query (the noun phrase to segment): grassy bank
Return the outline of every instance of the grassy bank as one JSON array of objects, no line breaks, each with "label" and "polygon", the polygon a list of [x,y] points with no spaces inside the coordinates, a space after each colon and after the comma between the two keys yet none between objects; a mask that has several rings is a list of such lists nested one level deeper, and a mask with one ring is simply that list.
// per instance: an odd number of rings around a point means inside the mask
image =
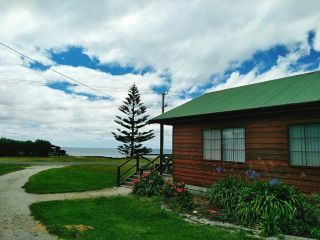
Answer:
[{"label": "grassy bank", "polygon": [[7,162],[17,162],[15,163],[24,162],[73,162],[99,162],[116,163],[120,163],[124,162],[127,158],[117,158],[97,157],[79,157],[68,156],[64,157],[0,157],[0,163]]},{"label": "grassy bank", "polygon": [[56,168],[43,171],[34,175],[30,177],[28,181],[24,186],[25,190],[30,193],[53,193],[76,192],[87,191],[91,190],[95,190],[112,187],[115,185],[116,179],[116,166],[94,165],[82,165],[80,166],[72,166],[61,168]]},{"label": "grassy bank", "polygon": [[32,214],[48,228],[49,232],[57,235],[63,239],[88,239],[139,240],[189,240],[198,239],[205,240],[226,239],[230,240],[237,239],[250,239],[241,232],[231,232],[220,228],[209,226],[190,224],[174,214],[159,208],[159,201],[155,198],[139,198],[132,196],[127,197],[122,197],[102,198],[86,200],[59,201],[36,203],[31,206]]},{"label": "grassy bank", "polygon": [[4,164],[0,164],[0,176],[8,173],[21,170],[25,168],[27,166],[23,165],[12,165]]}]

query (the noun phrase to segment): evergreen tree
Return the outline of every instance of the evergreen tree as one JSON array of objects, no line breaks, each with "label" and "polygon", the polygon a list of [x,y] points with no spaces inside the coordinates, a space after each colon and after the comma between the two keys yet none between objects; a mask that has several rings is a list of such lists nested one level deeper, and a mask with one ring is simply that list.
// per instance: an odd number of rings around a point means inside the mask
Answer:
[{"label": "evergreen tree", "polygon": [[151,149],[144,146],[142,143],[155,137],[154,136],[153,130],[146,131],[142,131],[142,128],[146,126],[149,115],[146,115],[146,108],[141,101],[140,94],[136,85],[134,84],[129,88],[128,95],[123,102],[124,104],[119,107],[119,110],[127,116],[123,117],[117,116],[115,122],[122,127],[117,129],[118,134],[112,132],[116,140],[123,143],[123,144],[118,147],[119,152],[124,155],[132,157],[137,154],[143,154],[150,153]]}]

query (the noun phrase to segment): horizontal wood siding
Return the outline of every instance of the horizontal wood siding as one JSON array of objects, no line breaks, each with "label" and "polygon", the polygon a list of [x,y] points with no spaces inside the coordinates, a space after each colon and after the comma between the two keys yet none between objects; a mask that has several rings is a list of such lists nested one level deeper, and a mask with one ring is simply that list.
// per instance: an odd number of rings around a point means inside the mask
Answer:
[{"label": "horizontal wood siding", "polygon": [[[265,116],[231,119],[225,119],[209,120],[175,124],[173,126],[173,152],[174,156],[173,175],[175,180],[199,186],[207,186],[211,185],[216,181],[235,174],[243,176],[245,171],[250,168],[259,172],[264,179],[276,178],[288,183],[296,186],[305,192],[320,191],[320,168],[290,166],[289,159],[288,132],[288,126],[293,124],[308,123],[320,123],[320,112],[316,111],[308,111],[297,114],[270,114]],[[241,127],[245,128],[246,142],[246,163],[233,163],[203,160],[202,141],[202,133],[204,129],[217,128],[229,128],[232,127]],[[216,168],[221,165],[227,170],[223,173],[217,173]]]}]

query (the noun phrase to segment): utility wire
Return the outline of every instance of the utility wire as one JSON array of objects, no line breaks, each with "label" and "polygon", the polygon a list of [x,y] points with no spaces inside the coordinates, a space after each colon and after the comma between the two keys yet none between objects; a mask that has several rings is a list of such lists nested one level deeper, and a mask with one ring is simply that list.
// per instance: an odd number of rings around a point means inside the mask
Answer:
[{"label": "utility wire", "polygon": [[[29,80],[23,80],[15,78],[1,78],[0,76],[0,83],[6,85],[21,85],[40,86],[48,86],[48,84],[55,83],[57,82],[47,82],[47,84],[39,81]],[[129,90],[124,90],[120,88],[104,88],[104,90],[108,91],[119,92],[123,92],[127,93],[128,91]],[[139,93],[142,94],[159,94],[159,93],[152,91],[140,91],[139,89]],[[170,92],[166,93],[170,95],[175,94],[182,94],[182,92],[170,91]]]},{"label": "utility wire", "polygon": [[109,94],[107,94],[87,84],[81,82],[60,72],[32,58],[16,50],[5,44],[1,42],[0,41],[0,45],[1,45],[10,50],[18,54],[23,57],[28,59],[46,68],[47,69],[52,71],[72,81],[76,82],[81,85],[86,87],[99,93],[109,97],[114,98],[116,99],[117,98]]},{"label": "utility wire", "polygon": [[[30,82],[25,81],[17,82],[11,82],[10,79],[6,80],[4,80],[0,78],[0,85],[18,85],[33,86],[37,86],[41,87],[42,86],[47,87],[51,87],[47,85],[52,83],[48,82],[48,84],[38,82],[34,81],[28,81]],[[143,95],[147,94],[152,95],[158,95],[158,93],[150,91],[139,91],[140,94]],[[104,90],[115,92],[122,92],[126,93],[129,91],[125,90],[120,90],[108,88]]]}]

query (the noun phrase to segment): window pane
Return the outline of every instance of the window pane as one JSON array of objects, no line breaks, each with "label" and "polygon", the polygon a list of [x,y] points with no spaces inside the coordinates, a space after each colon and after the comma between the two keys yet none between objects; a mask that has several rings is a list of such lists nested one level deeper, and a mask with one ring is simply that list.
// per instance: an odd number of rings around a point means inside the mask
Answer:
[{"label": "window pane", "polygon": [[295,126],[291,126],[289,130],[290,139],[291,138],[304,138],[304,126],[302,125],[299,125]]},{"label": "window pane", "polygon": [[221,160],[221,130],[219,129],[211,129],[207,130],[204,130],[203,133],[203,158],[206,160]]},{"label": "window pane", "polygon": [[212,151],[208,150],[205,149],[203,152],[203,156],[205,160],[210,160],[210,152]]},{"label": "window pane", "polygon": [[225,161],[240,162],[245,162],[245,130],[242,128],[231,128],[229,129],[224,129],[223,132],[223,160]]},{"label": "window pane", "polygon": [[294,165],[303,165],[303,156],[302,152],[296,152],[292,151],[291,153],[290,151],[291,164]]},{"label": "window pane", "polygon": [[206,139],[211,139],[211,130],[204,130],[203,134],[203,138]]},{"label": "window pane", "polygon": [[217,129],[213,130],[211,130],[212,135],[212,139],[216,139],[219,140],[221,139],[221,131]]},{"label": "window pane", "polygon": [[306,166],[320,166],[320,124],[307,124],[303,125],[290,126],[289,131],[290,155],[290,160],[291,164],[295,165]]},{"label": "window pane", "polygon": [[233,137],[233,129],[224,129],[223,132],[223,139],[232,139]]}]

